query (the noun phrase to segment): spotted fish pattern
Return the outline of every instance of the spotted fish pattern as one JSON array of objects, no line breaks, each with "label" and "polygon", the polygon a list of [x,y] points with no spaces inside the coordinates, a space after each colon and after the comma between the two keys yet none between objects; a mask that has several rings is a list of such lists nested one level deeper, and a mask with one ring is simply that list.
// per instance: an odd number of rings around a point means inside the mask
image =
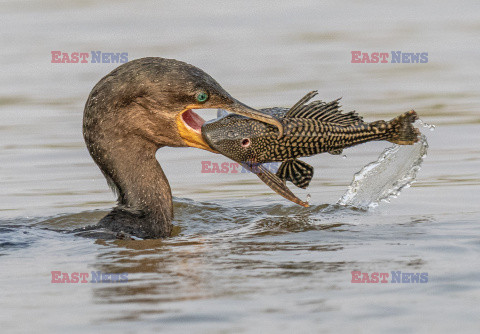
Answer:
[{"label": "spotted fish pattern", "polygon": [[307,103],[318,93],[314,91],[304,96],[291,109],[279,108],[264,109],[263,112],[268,113],[280,120],[285,131],[280,139],[277,127],[245,117],[231,114],[212,122],[205,123],[202,128],[202,135],[207,144],[222,154],[238,162],[248,165],[256,165],[269,162],[283,161],[276,174],[282,182],[289,181],[301,188],[307,188],[313,176],[313,167],[296,158],[327,152],[331,154],[341,154],[344,148],[375,140],[385,140],[401,145],[410,145],[418,141],[420,133],[412,124],[418,117],[414,110],[405,113],[387,122],[382,120],[370,123],[364,122],[363,118],[355,112],[342,113],[338,99],[328,103],[318,100]]}]

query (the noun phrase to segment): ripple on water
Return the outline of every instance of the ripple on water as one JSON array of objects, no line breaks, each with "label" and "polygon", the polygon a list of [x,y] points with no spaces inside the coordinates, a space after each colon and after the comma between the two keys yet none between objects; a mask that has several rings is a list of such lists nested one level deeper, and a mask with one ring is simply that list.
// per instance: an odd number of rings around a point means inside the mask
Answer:
[{"label": "ripple on water", "polygon": [[0,220],[0,255],[4,255],[16,249],[21,249],[26,248],[36,241],[36,236],[31,233],[31,227],[27,225],[13,224],[11,222],[7,222],[3,223]]}]

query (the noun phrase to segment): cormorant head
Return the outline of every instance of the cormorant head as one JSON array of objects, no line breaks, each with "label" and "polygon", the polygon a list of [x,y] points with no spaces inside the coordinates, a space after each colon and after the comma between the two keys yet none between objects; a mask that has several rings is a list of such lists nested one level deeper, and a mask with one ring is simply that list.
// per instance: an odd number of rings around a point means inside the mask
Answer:
[{"label": "cormorant head", "polygon": [[274,125],[281,126],[277,119],[249,107],[235,99],[228,93],[211,77],[203,71],[196,67],[180,61],[169,59],[152,57],[134,60],[120,66],[103,78],[93,89],[86,104],[84,116],[84,136],[88,147],[90,142],[103,139],[107,134],[99,135],[100,132],[116,133],[116,138],[126,138],[131,135],[141,137],[158,146],[190,146],[213,151],[205,142],[201,135],[201,127],[204,121],[193,109],[221,108],[231,112],[260,120]]}]

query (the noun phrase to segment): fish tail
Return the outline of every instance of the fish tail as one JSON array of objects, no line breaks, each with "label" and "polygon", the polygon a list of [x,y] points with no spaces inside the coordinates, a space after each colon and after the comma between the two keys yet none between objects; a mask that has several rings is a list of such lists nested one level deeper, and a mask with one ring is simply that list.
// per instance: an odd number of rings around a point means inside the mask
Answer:
[{"label": "fish tail", "polygon": [[413,109],[387,122],[383,121],[379,121],[371,123],[370,126],[379,130],[385,133],[385,138],[386,140],[399,145],[411,145],[419,141],[420,133],[418,129],[413,126],[413,124],[418,118],[417,114]]}]

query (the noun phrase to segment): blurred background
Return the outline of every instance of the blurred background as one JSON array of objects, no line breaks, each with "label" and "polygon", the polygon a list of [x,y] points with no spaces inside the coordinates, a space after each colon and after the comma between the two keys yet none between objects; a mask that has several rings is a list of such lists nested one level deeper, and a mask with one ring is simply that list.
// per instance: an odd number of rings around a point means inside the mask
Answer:
[{"label": "blurred background", "polygon": [[[0,204],[2,283],[0,318],[7,332],[94,329],[99,332],[148,330],[228,332],[337,330],[340,322],[345,330],[362,332],[366,318],[374,330],[418,331],[479,330],[475,315],[480,297],[478,281],[479,183],[480,79],[480,2],[476,1],[269,1],[0,1]],[[233,96],[252,107],[291,106],[308,91],[319,90],[319,98],[327,101],[341,97],[345,111],[355,110],[369,120],[388,119],[413,108],[424,122],[438,126],[434,132],[425,131],[431,147],[415,184],[394,201],[381,205],[373,212],[323,211],[344,193],[354,173],[376,158],[389,143],[370,143],[344,151],[346,157],[325,155],[309,158],[316,174],[308,191],[294,190],[302,198],[311,193],[313,208],[306,214],[273,193],[253,175],[201,174],[201,161],[225,162],[226,158],[195,149],[162,149],[156,154],[169,179],[175,199],[176,225],[182,229],[178,239],[137,244],[102,243],[36,230],[31,226],[72,228],[99,220],[115,203],[113,196],[85,148],[81,130],[83,106],[94,84],[120,64],[100,63],[51,63],[51,52],[127,52],[129,60],[150,56],[173,58],[196,65],[212,76]],[[352,287],[349,274],[354,268],[365,271],[394,270],[428,271],[432,280],[427,287]],[[133,281],[122,287],[58,286],[50,284],[50,270],[90,271],[130,272]],[[428,52],[428,64],[351,64],[351,51],[374,52]],[[200,113],[207,119],[216,117],[214,110]],[[439,307],[449,304],[449,313]]]}]

